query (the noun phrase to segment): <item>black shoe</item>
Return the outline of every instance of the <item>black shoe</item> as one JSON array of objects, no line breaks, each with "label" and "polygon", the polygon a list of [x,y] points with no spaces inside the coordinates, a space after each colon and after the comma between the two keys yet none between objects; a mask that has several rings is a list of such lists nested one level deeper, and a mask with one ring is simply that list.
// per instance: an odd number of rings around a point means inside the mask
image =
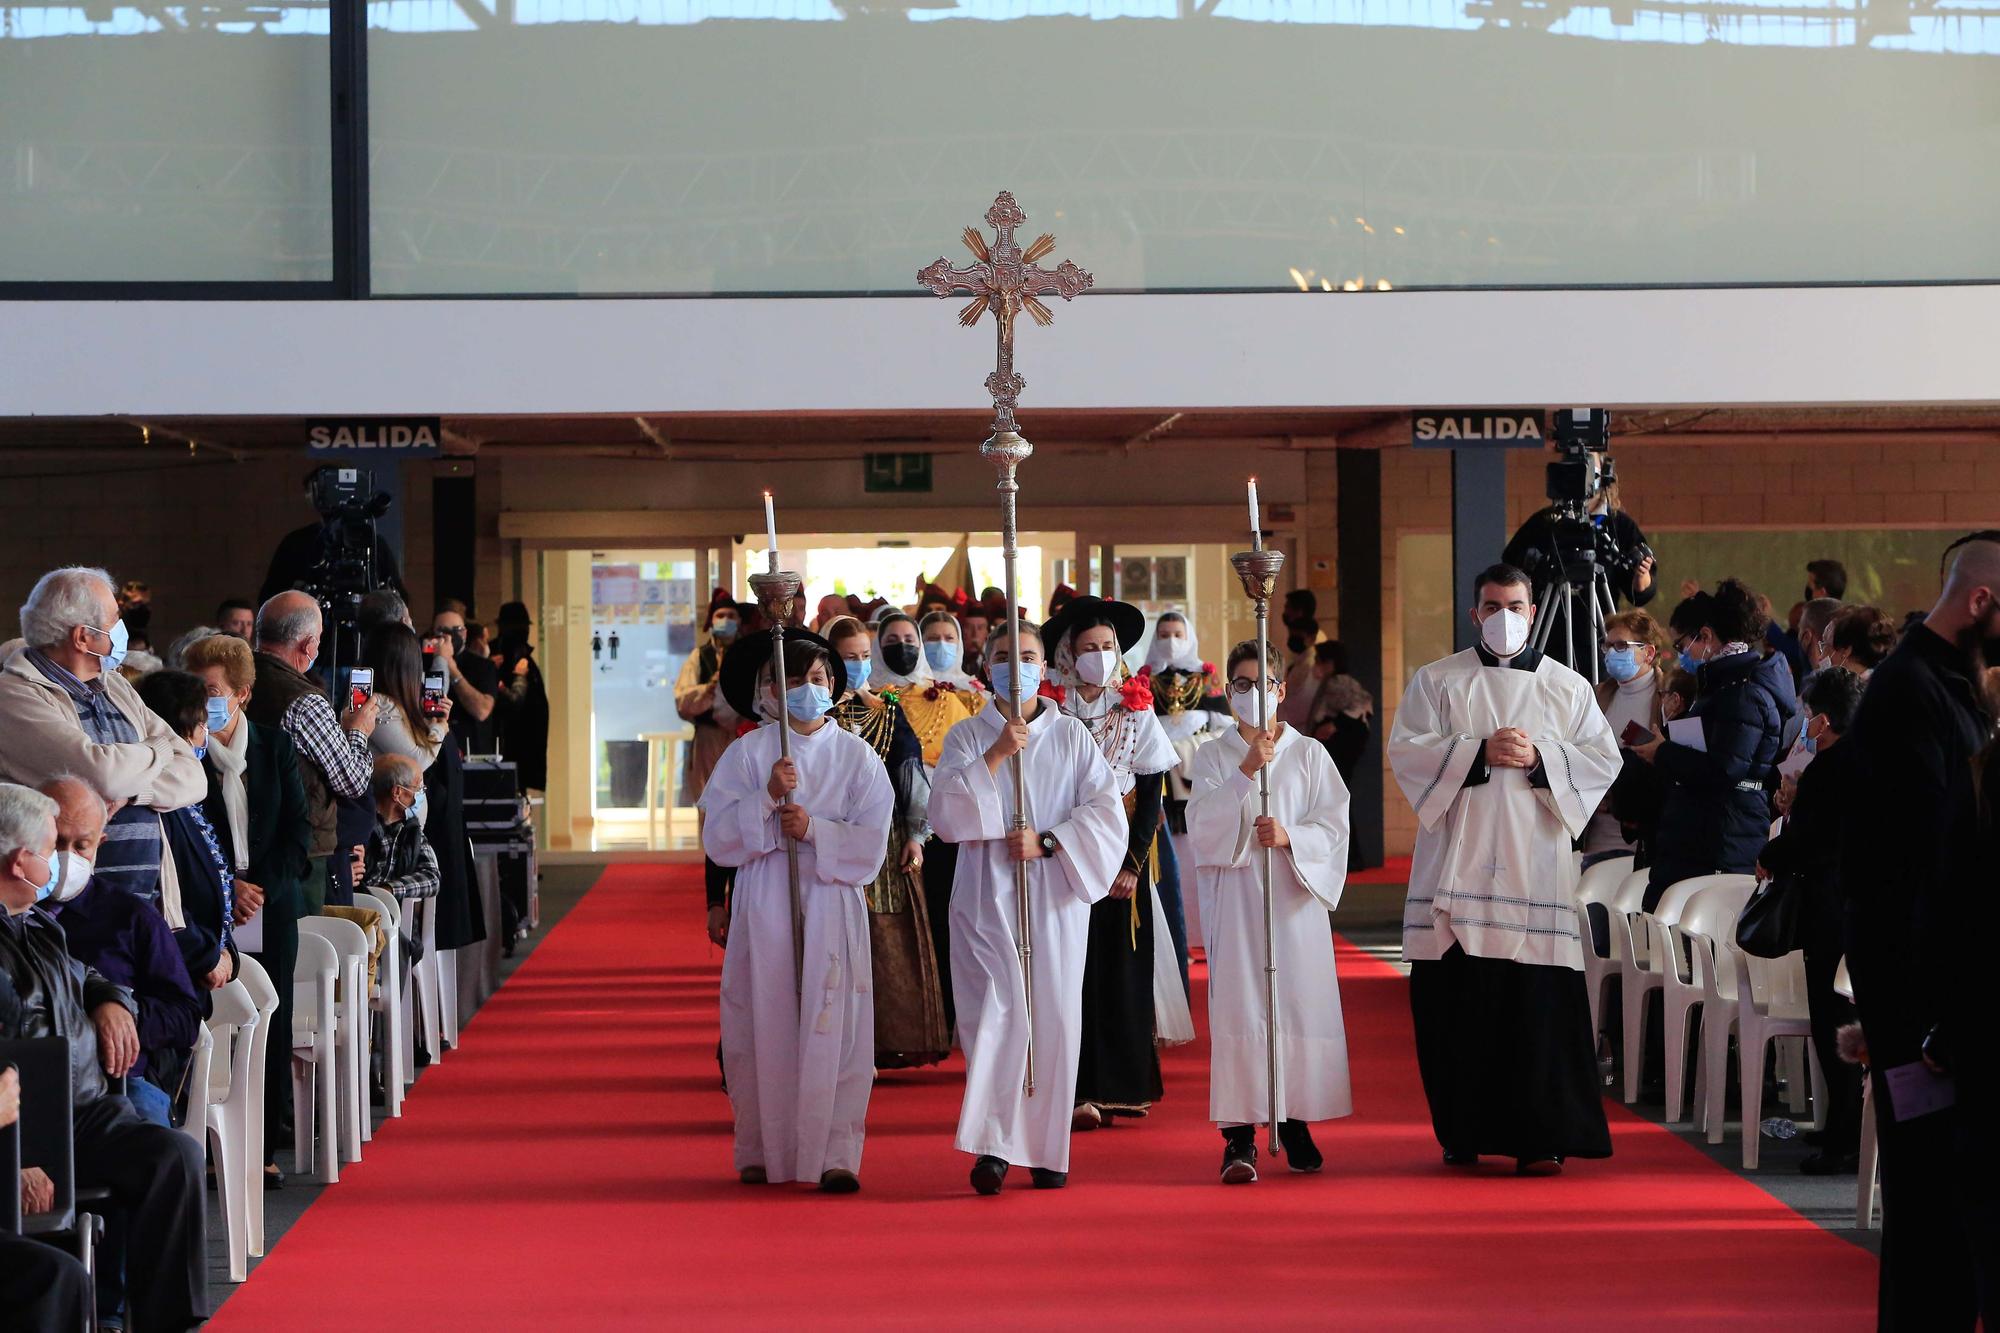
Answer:
[{"label": "black shoe", "polygon": [[971,1170],[970,1179],[974,1190],[981,1195],[994,1195],[1000,1191],[1008,1171],[1008,1163],[999,1158],[991,1156],[979,1156]]},{"label": "black shoe", "polygon": [[821,1192],[831,1194],[851,1194],[859,1191],[861,1187],[857,1177],[853,1171],[836,1168],[825,1171],[820,1178],[818,1187]]},{"label": "black shoe", "polygon": [[1478,1163],[1479,1157],[1477,1153],[1461,1151],[1448,1148],[1443,1150],[1442,1159],[1445,1165],[1452,1167],[1467,1167],[1474,1166]]},{"label": "black shoe", "polygon": [[1065,1188],[1068,1173],[1045,1168],[1029,1168],[1034,1188],[1041,1190],[1049,1190]]},{"label": "black shoe", "polygon": [[761,1186],[768,1183],[768,1177],[766,1167],[754,1165],[739,1169],[739,1181],[746,1185],[754,1185]]},{"label": "black shoe", "polygon": [[1323,1155],[1314,1142],[1304,1121],[1286,1120],[1280,1123],[1278,1134],[1289,1168],[1295,1172],[1308,1173],[1320,1171],[1324,1162]]},{"label": "black shoe", "polygon": [[1843,1154],[1824,1151],[1808,1156],[1799,1163],[1800,1174],[1816,1176],[1847,1174],[1856,1174],[1858,1170],[1858,1154]]},{"label": "black shoe", "polygon": [[1562,1174],[1564,1159],[1560,1156],[1517,1158],[1516,1174],[1525,1177],[1552,1177]]},{"label": "black shoe", "polygon": [[1220,1178],[1224,1184],[1254,1183],[1258,1178],[1257,1166],[1258,1153],[1253,1129],[1248,1135],[1224,1133],[1226,1141]]},{"label": "black shoe", "polygon": [[283,1188],[285,1183],[285,1177],[281,1169],[274,1164],[266,1166],[263,1172],[263,1188],[268,1191],[275,1191]]}]

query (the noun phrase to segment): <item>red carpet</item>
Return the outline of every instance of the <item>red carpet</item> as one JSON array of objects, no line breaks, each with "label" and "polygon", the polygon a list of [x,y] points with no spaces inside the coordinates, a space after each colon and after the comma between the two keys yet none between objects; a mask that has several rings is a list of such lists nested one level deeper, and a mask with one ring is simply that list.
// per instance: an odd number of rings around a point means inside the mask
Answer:
[{"label": "red carpet", "polygon": [[273,1251],[212,1325],[223,1330],[414,1328],[581,1330],[717,1325],[1156,1326],[1867,1328],[1872,1321],[1875,1259],[1806,1221],[1665,1132],[1615,1111],[1616,1157],[1550,1181],[1451,1173],[1438,1164],[1417,1080],[1402,978],[1355,950],[1341,955],[1358,1115],[1318,1133],[1330,1169],[1317,1178],[1276,1173],[1247,1188],[1216,1184],[1221,1140],[1206,1123],[1206,1055],[1200,1044],[1169,1053],[1167,1099],[1150,1122],[1078,1137],[1070,1189],[975,1198],[951,1141],[959,1084],[948,1070],[889,1076],[875,1090],[861,1196],[835,1200],[795,1187],[742,1188],[731,1177],[728,1114],[714,1065],[717,955],[701,936],[698,870],[614,867],[466,1030],[463,1049],[425,1075],[405,1111]]}]

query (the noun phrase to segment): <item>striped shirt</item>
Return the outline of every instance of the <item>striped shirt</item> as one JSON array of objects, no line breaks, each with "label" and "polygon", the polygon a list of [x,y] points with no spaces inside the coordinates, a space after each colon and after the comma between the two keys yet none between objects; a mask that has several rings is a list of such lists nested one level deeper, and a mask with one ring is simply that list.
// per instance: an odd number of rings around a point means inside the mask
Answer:
[{"label": "striped shirt", "polygon": [[[159,869],[165,848],[158,812],[147,807],[129,803],[109,820],[94,864],[94,879],[159,905]],[[141,729],[110,701],[102,678],[85,683],[36,648],[25,649],[29,660],[48,680],[62,689],[75,705],[80,729],[98,744],[135,744],[142,741]]]}]

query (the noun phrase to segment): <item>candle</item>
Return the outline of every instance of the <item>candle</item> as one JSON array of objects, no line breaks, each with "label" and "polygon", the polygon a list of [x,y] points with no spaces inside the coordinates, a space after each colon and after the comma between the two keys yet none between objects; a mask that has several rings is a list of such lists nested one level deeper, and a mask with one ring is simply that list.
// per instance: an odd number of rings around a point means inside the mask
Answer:
[{"label": "candle", "polygon": [[1248,502],[1254,549],[1262,551],[1261,526],[1256,478],[1251,477],[1248,482]]},{"label": "candle", "polygon": [[776,571],[778,559],[778,543],[772,492],[766,490],[763,495],[767,532],[768,551],[771,571]]}]

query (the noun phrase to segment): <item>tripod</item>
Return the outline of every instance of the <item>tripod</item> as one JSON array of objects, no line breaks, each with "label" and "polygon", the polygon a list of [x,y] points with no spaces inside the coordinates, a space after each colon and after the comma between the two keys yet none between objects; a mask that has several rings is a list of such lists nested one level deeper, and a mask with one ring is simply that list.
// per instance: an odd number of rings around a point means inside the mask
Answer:
[{"label": "tripod", "polygon": [[[1602,642],[1606,620],[1615,606],[1608,575],[1592,555],[1580,559],[1555,561],[1553,570],[1536,588],[1537,617],[1530,638],[1530,648],[1545,654],[1560,620],[1562,651],[1557,654],[1559,660],[1571,655],[1583,657],[1583,661],[1567,663],[1595,685],[1599,682],[1601,669],[1597,645]],[[1575,634],[1579,619],[1586,620],[1590,631],[1586,647],[1578,652]]]}]

